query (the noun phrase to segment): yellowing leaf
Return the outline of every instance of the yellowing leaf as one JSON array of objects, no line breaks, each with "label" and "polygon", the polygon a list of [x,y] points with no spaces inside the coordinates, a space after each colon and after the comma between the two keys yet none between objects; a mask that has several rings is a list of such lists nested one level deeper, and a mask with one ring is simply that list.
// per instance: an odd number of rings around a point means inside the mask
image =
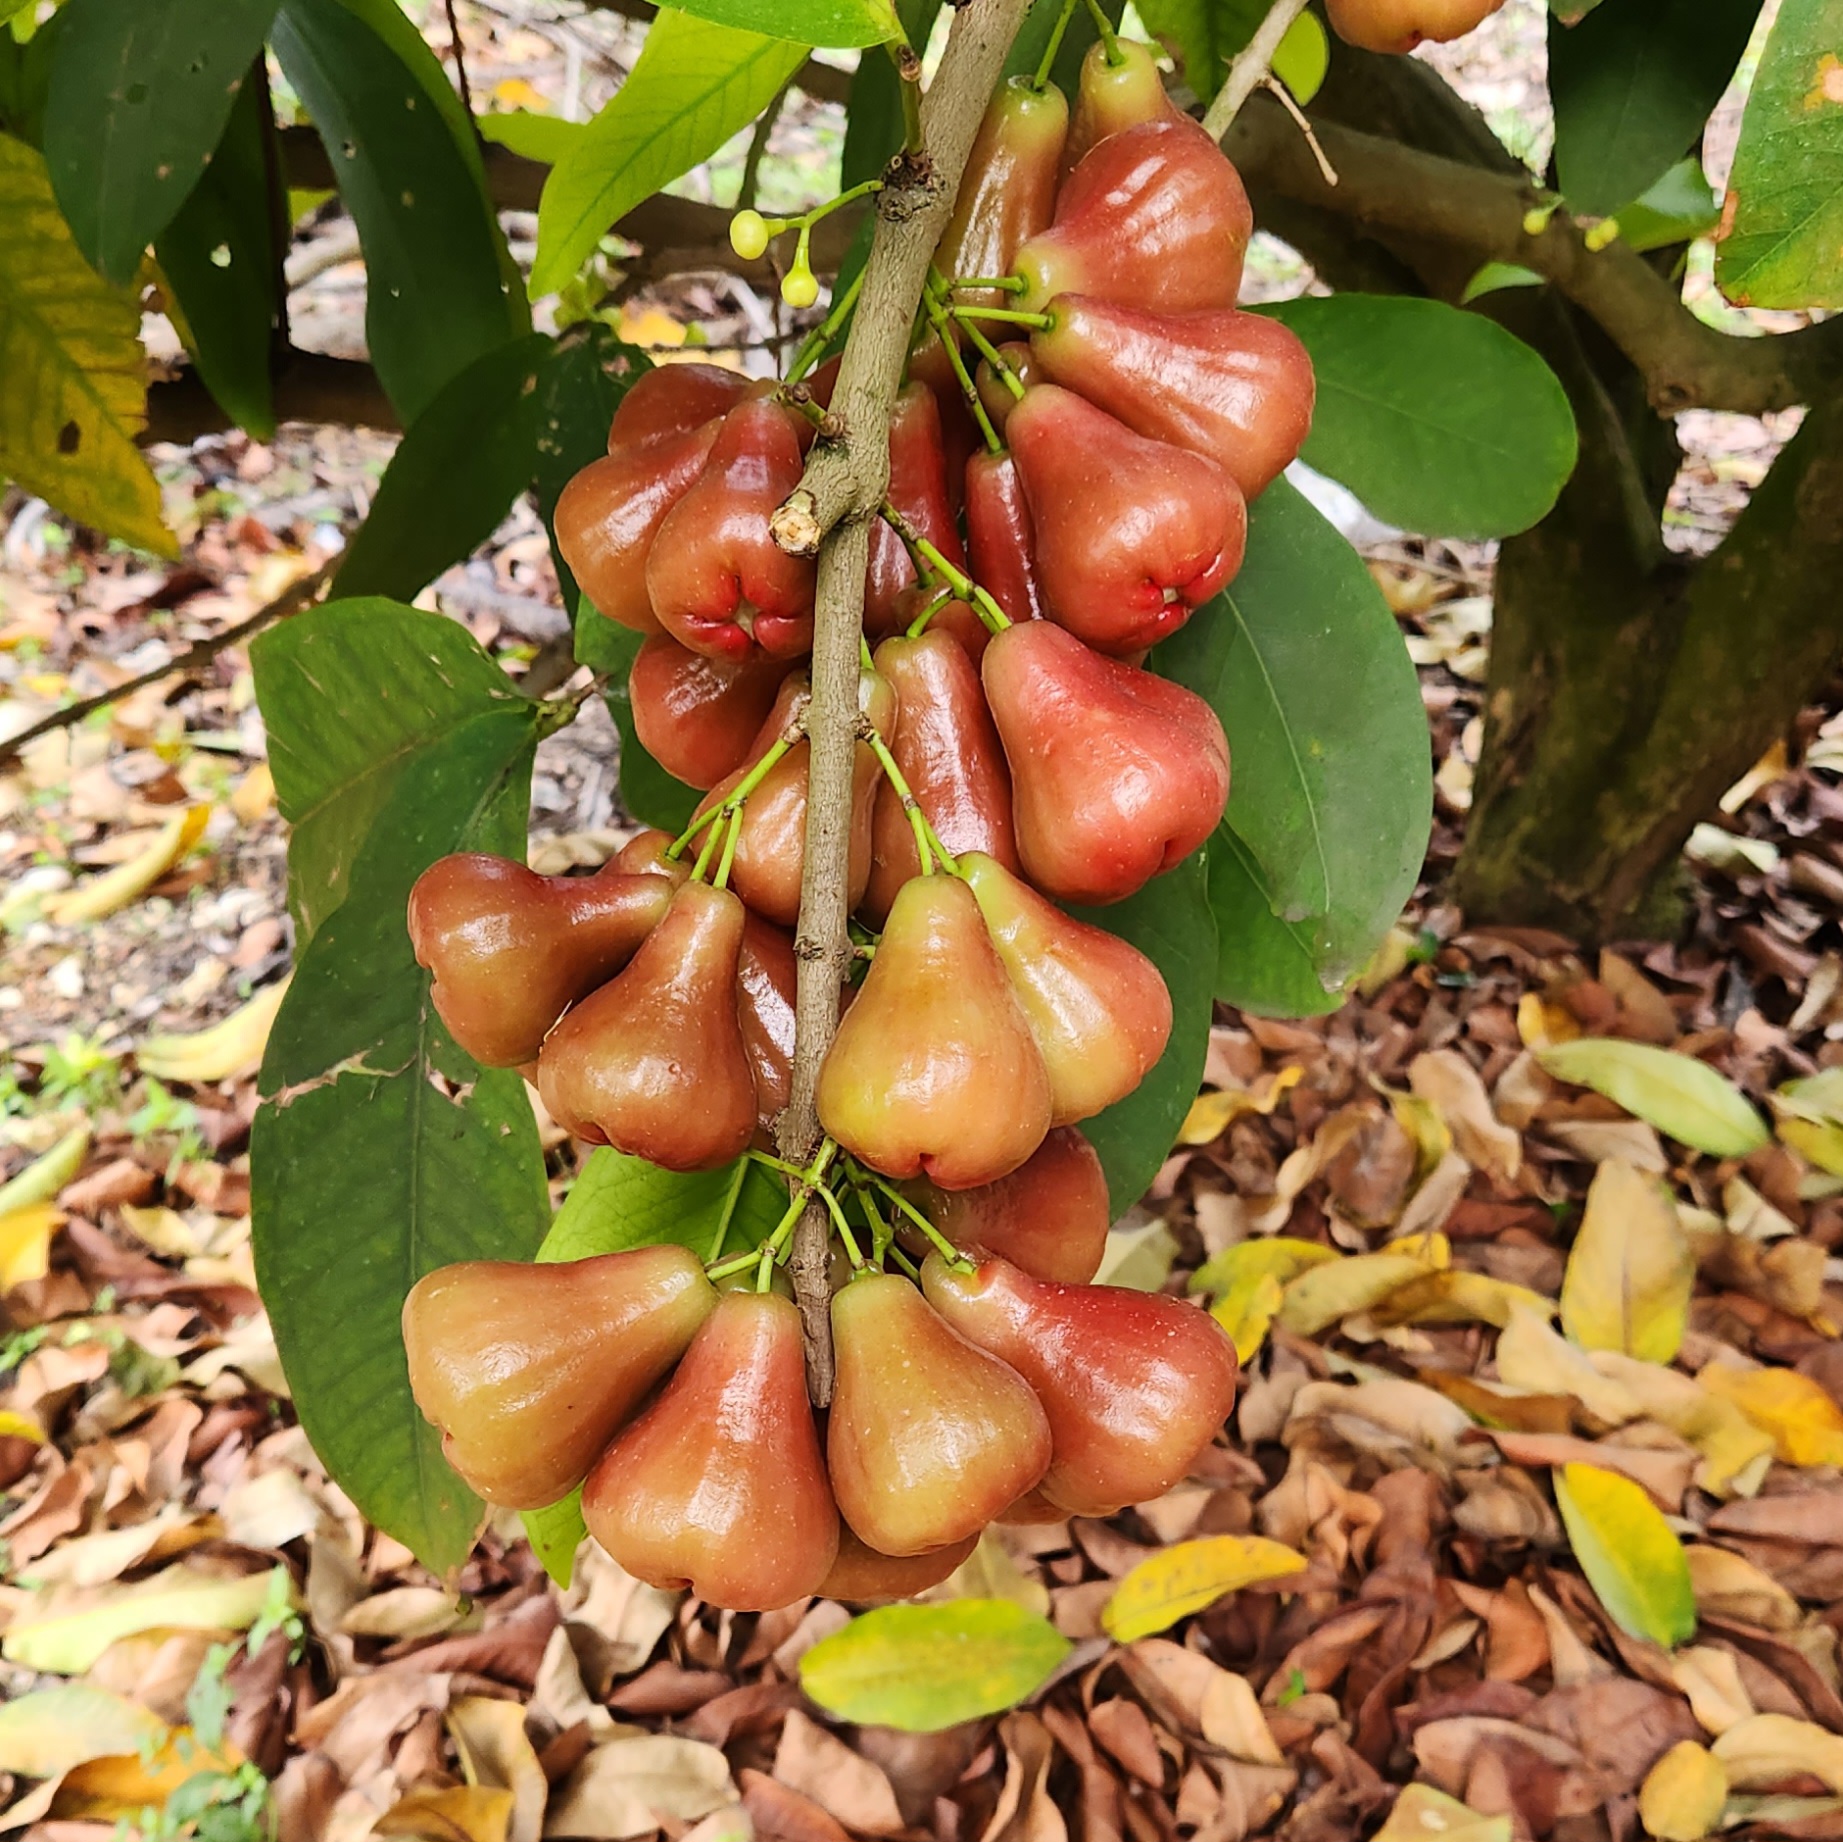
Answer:
[{"label": "yellowing leaf", "polygon": [[46,1152],[0,1188],[0,1219],[32,1205],[50,1200],[79,1174],[90,1143],[90,1127],[85,1123],[67,1132]]},{"label": "yellowing leaf", "polygon": [[1728,1775],[1721,1761],[1695,1740],[1684,1739],[1668,1750],[1653,1766],[1642,1783],[1639,1796],[1639,1816],[1645,1832],[1660,1842],[1699,1842],[1717,1826],[1728,1797]]},{"label": "yellowing leaf", "polygon": [[1189,1291],[1223,1294],[1253,1275],[1271,1275],[1283,1284],[1307,1269],[1343,1258],[1335,1248],[1282,1235],[1252,1237],[1233,1244],[1211,1258],[1190,1278]]},{"label": "yellowing leaf", "polygon": [[1498,1341],[1496,1356],[1499,1378],[1507,1385],[1533,1395],[1559,1394],[1572,1396],[1599,1420],[1613,1427],[1635,1418],[1643,1411],[1628,1391],[1604,1375],[1583,1351],[1552,1329],[1541,1313],[1513,1306],[1509,1323]]},{"label": "yellowing leaf", "polygon": [[1813,1076],[1785,1083],[1769,1099],[1775,1114],[1778,1136],[1789,1146],[1826,1174],[1843,1176],[1843,1067],[1832,1067]]},{"label": "yellowing leaf", "polygon": [[1348,1316],[1373,1308],[1402,1286],[1436,1269],[1439,1263],[1418,1250],[1427,1242],[1419,1236],[1408,1251],[1395,1251],[1405,1245],[1397,1242],[1376,1253],[1352,1256],[1302,1272],[1286,1285],[1278,1320],[1298,1335],[1311,1336]]},{"label": "yellowing leaf", "polygon": [[1777,1713],[1759,1713],[1737,1722],[1714,1741],[1711,1751],[1726,1769],[1731,1788],[1738,1791],[1765,1789],[1781,1781],[1809,1773],[1819,1778],[1834,1792],[1843,1793],[1843,1738],[1809,1721]]},{"label": "yellowing leaf", "polygon": [[936,1731],[1013,1706],[1037,1690],[1068,1654],[1070,1643],[1051,1624],[1007,1600],[967,1599],[938,1604],[897,1604],[865,1613],[806,1652],[799,1664],[801,1685],[811,1699],[843,1720],[924,1732]]},{"label": "yellowing leaf", "polygon": [[27,1693],[0,1705],[0,1770],[32,1778],[51,1778],[91,1759],[134,1753],[145,1740],[161,1741],[167,1733],[167,1724],[143,1706],[120,1695],[83,1684],[64,1684]]},{"label": "yellowing leaf", "polygon": [[1557,1079],[1594,1089],[1679,1142],[1718,1158],[1744,1156],[1770,1142],[1764,1121],[1738,1088],[1706,1064],[1684,1053],[1620,1039],[1583,1037],[1573,1042],[1552,1045],[1538,1052],[1543,1068]]},{"label": "yellowing leaf", "polygon": [[1552,1475],[1557,1501],[1577,1562],[1610,1616],[1627,1633],[1670,1648],[1686,1640],[1695,1630],[1697,1615],[1692,1583],[1681,1545],[1643,1488],[1624,1476],[1590,1465],[1571,1462]]},{"label": "yellowing leaf", "polygon": [[67,1217],[51,1203],[33,1203],[0,1216],[0,1292],[45,1276],[48,1271],[48,1251],[52,1235]]},{"label": "yellowing leaf", "polygon": [[1503,1328],[1509,1324],[1514,1310],[1523,1309],[1545,1316],[1554,1314],[1554,1302],[1524,1287],[1486,1275],[1448,1267],[1410,1281],[1374,1308],[1377,1321],[1386,1325],[1480,1322]]},{"label": "yellowing leaf", "polygon": [[166,823],[153,841],[137,856],[46,902],[47,917],[62,925],[105,917],[130,903],[167,872],[198,839],[210,817],[210,805],[201,803],[184,809]]},{"label": "yellowing leaf", "polygon": [[1516,1018],[1519,1036],[1526,1048],[1539,1052],[1558,1044],[1576,1040],[1581,1034],[1579,1023],[1562,1005],[1545,1002],[1537,992],[1524,992],[1518,1003]]},{"label": "yellowing leaf", "polygon": [[25,1439],[35,1444],[45,1444],[45,1434],[41,1426],[30,1417],[10,1410],[0,1410],[0,1437]]},{"label": "yellowing leaf", "polygon": [[1212,1090],[1197,1096],[1178,1131],[1176,1143],[1188,1146],[1212,1143],[1233,1120],[1249,1114],[1270,1116],[1283,1096],[1304,1077],[1304,1066],[1290,1065],[1259,1079],[1247,1089]]},{"label": "yellowing leaf", "polygon": [[1306,1559],[1284,1544],[1258,1536],[1217,1536],[1179,1543],[1155,1553],[1126,1574],[1103,1609],[1100,1622],[1118,1643],[1129,1643],[1154,1634],[1236,1590],[1261,1581],[1282,1578],[1306,1569]]},{"label": "yellowing leaf", "polygon": [[1843,1466],[1843,1411],[1817,1382],[1794,1370],[1779,1368],[1742,1369],[1722,1363],[1710,1363],[1698,1372],[1697,1380],[1705,1390],[1736,1405],[1748,1420],[1773,1436],[1778,1457],[1798,1467]]},{"label": "yellowing leaf", "polygon": [[97,1757],[67,1772],[59,1794],[59,1810],[70,1808],[72,1814],[131,1820],[150,1805],[163,1805],[182,1785],[199,1773],[231,1773],[242,1763],[242,1754],[227,1744],[215,1749],[201,1747],[187,1727],[172,1730],[163,1744],[144,1759],[139,1755]]},{"label": "yellowing leaf", "polygon": [[1775,1452],[1773,1436],[1752,1424],[1735,1405],[1703,1388],[1697,1381],[1666,1366],[1631,1358],[1612,1351],[1595,1351],[1591,1359],[1595,1369],[1618,1386],[1634,1408],[1630,1417],[1642,1416],[1659,1422],[1692,1443],[1703,1457],[1694,1477],[1698,1487],[1717,1495],[1751,1495],[1758,1489]]},{"label": "yellowing leaf", "polygon": [[1384,1825],[1375,1834],[1371,1842],[1511,1842],[1513,1823],[1508,1815],[1488,1816],[1475,1811],[1461,1801],[1424,1782],[1411,1782],[1401,1790]]},{"label": "yellowing leaf", "polygon": [[146,361],[139,339],[139,312],[131,295],[105,282],[82,257],[54,197],[43,157],[22,140],[0,135],[0,295],[0,476],[11,477],[71,518],[163,556],[177,556],[177,543],[161,521],[161,488],[134,440],[145,423]]},{"label": "yellowing leaf", "polygon": [[1211,1306],[1211,1313],[1227,1332],[1235,1346],[1239,1364],[1246,1366],[1258,1353],[1283,1300],[1283,1289],[1279,1280],[1270,1272],[1250,1272],[1230,1286]]},{"label": "yellowing leaf", "polygon": [[1417,1054],[1407,1071],[1412,1092],[1435,1107],[1450,1129],[1456,1147],[1471,1165],[1506,1181],[1515,1177],[1521,1166],[1522,1148],[1520,1134],[1498,1120],[1478,1074],[1459,1052],[1446,1048]]},{"label": "yellowing leaf", "polygon": [[247,1629],[262,1612],[270,1590],[270,1575],[261,1573],[232,1578],[213,1577],[179,1564],[134,1585],[47,1595],[18,1609],[0,1641],[0,1652],[9,1660],[44,1673],[76,1676],[90,1669],[108,1646],[123,1637],[161,1628],[233,1631]]},{"label": "yellowing leaf", "polygon": [[463,1784],[440,1790],[414,1792],[403,1798],[373,1824],[371,1835],[425,1838],[433,1842],[506,1842],[514,1795],[507,1789]]},{"label": "yellowing leaf", "polygon": [[1612,1350],[1659,1363],[1671,1362],[1682,1342],[1695,1275],[1695,1261],[1669,1193],[1654,1179],[1621,1160],[1611,1158],[1598,1167],[1588,1193],[1583,1219],[1567,1264],[1560,1300],[1563,1328],[1583,1348]]},{"label": "yellowing leaf", "polygon": [[205,1030],[191,1034],[150,1036],[135,1051],[139,1070],[160,1080],[206,1084],[250,1074],[260,1065],[270,1030],[291,981],[286,978],[263,988],[236,1011]]}]

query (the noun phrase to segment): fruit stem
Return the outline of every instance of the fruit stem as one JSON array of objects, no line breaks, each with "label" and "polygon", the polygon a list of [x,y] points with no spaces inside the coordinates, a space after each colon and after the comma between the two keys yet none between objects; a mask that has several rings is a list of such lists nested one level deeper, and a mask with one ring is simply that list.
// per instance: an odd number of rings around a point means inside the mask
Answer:
[{"label": "fruit stem", "polygon": [[969,321],[961,321],[961,325],[972,342],[1015,400],[1021,400],[1026,388],[1014,369],[977,325]]},{"label": "fruit stem", "polygon": [[850,1228],[838,1199],[829,1187],[821,1187],[818,1193],[825,1204],[844,1247],[854,1274],[864,1272],[867,1267],[866,1258]]},{"label": "fruit stem", "polygon": [[1116,68],[1124,62],[1124,55],[1121,51],[1116,31],[1098,0],[1087,0],[1088,8],[1105,49],[1104,55],[1109,66]]},{"label": "fruit stem", "polygon": [[702,881],[718,846],[725,835],[725,823],[720,820],[707,830],[691,873],[691,881]]},{"label": "fruit stem", "polygon": [[731,818],[725,838],[713,885],[718,891],[727,888],[740,836],[743,818],[740,808]]},{"label": "fruit stem", "polygon": [[955,277],[945,285],[948,292],[967,292],[985,290],[1013,293],[1023,293],[1030,284],[1020,275],[986,277]]},{"label": "fruit stem", "polygon": [[[776,739],[732,791],[721,801],[693,819],[684,832],[663,853],[667,858],[676,860],[697,835],[718,820],[738,812],[748,796],[757,789],[767,774],[799,738],[803,717],[796,717],[789,725],[789,730]],[[693,873],[695,878],[700,876],[711,848],[711,841],[707,840]]]},{"label": "fruit stem", "polygon": [[913,639],[921,637],[936,614],[955,598],[952,586],[942,588],[911,624],[904,634],[906,638]]},{"label": "fruit stem", "polygon": [[1058,19],[1052,31],[1031,81],[1031,88],[1040,94],[1047,89],[1051,72],[1079,0],[1064,0]]},{"label": "fruit stem", "polygon": [[955,1271],[969,1273],[975,1270],[973,1263],[939,1232],[932,1223],[891,1185],[873,1174],[871,1180],[875,1187],[904,1214]]},{"label": "fruit stem", "polygon": [[991,633],[1003,632],[1012,623],[994,598],[948,559],[926,539],[915,532],[897,508],[886,501],[880,514],[901,537],[920,567],[925,564],[929,573],[944,578],[955,595],[968,601]]},{"label": "fruit stem", "polygon": [[904,124],[904,152],[912,155],[921,153],[923,145],[920,105],[922,65],[920,59],[910,44],[905,40],[887,42],[886,48],[897,74]]},{"label": "fruit stem", "polygon": [[747,1176],[749,1160],[746,1155],[737,1161],[736,1170],[728,1189],[706,1261],[707,1266],[716,1263],[721,1256],[739,1199],[742,1186]]},{"label": "fruit stem", "polygon": [[939,854],[941,865],[950,874],[958,874],[958,863],[945,851],[923,813],[917,799],[884,740],[874,727],[864,718],[863,737],[900,802],[913,832],[922,876],[931,875],[935,869],[935,853]]},{"label": "fruit stem", "polygon": [[924,296],[924,309],[942,344],[971,413],[990,452],[1001,452],[1002,444],[954,338],[951,318],[931,286]]},{"label": "fruit stem", "polygon": [[821,358],[825,349],[855,307],[863,287],[864,275],[861,270],[841,295],[837,297],[823,320],[808,335],[787,370],[784,384],[790,386],[800,381]]},{"label": "fruit stem", "polygon": [[880,1267],[887,1258],[894,1235],[893,1226],[876,1206],[873,1195],[867,1187],[860,1184],[853,1187],[853,1194],[864,1214],[872,1232],[872,1261]]},{"label": "fruit stem", "polygon": [[958,321],[989,320],[1026,326],[1036,330],[1045,330],[1053,324],[1048,314],[1019,309],[956,304],[947,310]]}]

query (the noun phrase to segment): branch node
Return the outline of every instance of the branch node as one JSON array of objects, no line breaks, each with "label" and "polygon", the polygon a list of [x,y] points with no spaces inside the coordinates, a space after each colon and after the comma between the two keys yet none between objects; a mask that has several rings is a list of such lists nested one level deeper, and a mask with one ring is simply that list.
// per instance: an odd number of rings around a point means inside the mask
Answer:
[{"label": "branch node", "polygon": [[770,516],[770,533],[777,546],[787,554],[804,557],[817,555],[824,533],[817,514],[817,501],[810,488],[801,486]]}]

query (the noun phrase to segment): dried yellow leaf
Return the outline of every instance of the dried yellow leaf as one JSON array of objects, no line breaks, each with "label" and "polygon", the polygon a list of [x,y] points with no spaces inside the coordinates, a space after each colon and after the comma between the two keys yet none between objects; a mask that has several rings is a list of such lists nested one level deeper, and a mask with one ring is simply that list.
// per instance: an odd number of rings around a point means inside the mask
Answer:
[{"label": "dried yellow leaf", "polygon": [[0,1216],[0,1292],[42,1277],[49,1271],[48,1251],[52,1236],[67,1216],[52,1203],[32,1203]]},{"label": "dried yellow leaf", "polygon": [[1372,1842],[1511,1842],[1513,1823],[1509,1815],[1484,1815],[1429,1784],[1414,1781],[1402,1789],[1384,1825],[1376,1832]]},{"label": "dried yellow leaf", "polygon": [[1287,1577],[1306,1569],[1306,1559],[1284,1544],[1259,1536],[1217,1536],[1179,1543],[1156,1553],[1126,1574],[1101,1612],[1101,1624],[1116,1642],[1129,1643],[1163,1630],[1189,1614],[1200,1611],[1229,1593],[1262,1581]]},{"label": "dried yellow leaf", "polygon": [[1589,1190],[1583,1217],[1567,1266],[1560,1299],[1562,1326],[1584,1349],[1616,1351],[1662,1364],[1673,1360],[1685,1334],[1696,1265],[1669,1191],[1622,1160],[1611,1159],[1599,1165]]},{"label": "dried yellow leaf", "polygon": [[1261,1116],[1271,1115],[1282,1097],[1303,1078],[1304,1070],[1301,1065],[1290,1065],[1270,1075],[1261,1076],[1250,1088],[1214,1090],[1198,1095],[1177,1134],[1177,1143],[1191,1147],[1210,1143],[1236,1119],[1251,1114]]},{"label": "dried yellow leaf", "polygon": [[1704,1366],[1696,1378],[1705,1390],[1737,1406],[1750,1422],[1772,1435],[1778,1458],[1799,1467],[1843,1466],[1843,1411],[1817,1382],[1793,1369],[1777,1368],[1743,1369],[1715,1361]]},{"label": "dried yellow leaf", "polygon": [[211,806],[200,803],[178,813],[164,825],[153,841],[133,858],[46,902],[47,918],[62,925],[103,918],[135,900],[164,875],[199,838],[210,818]]},{"label": "dried yellow leaf", "polygon": [[1711,1750],[1727,1771],[1731,1788],[1738,1791],[1766,1789],[1783,1780],[1809,1773],[1823,1781],[1833,1792],[1843,1794],[1843,1738],[1810,1721],[1776,1713],[1758,1713],[1735,1724],[1716,1739]]},{"label": "dried yellow leaf", "polygon": [[1685,1739],[1676,1744],[1658,1760],[1644,1780],[1639,1793],[1639,1818],[1646,1833],[1662,1842],[1699,1842],[1717,1826],[1727,1799],[1729,1778],[1722,1763],[1697,1741]]}]

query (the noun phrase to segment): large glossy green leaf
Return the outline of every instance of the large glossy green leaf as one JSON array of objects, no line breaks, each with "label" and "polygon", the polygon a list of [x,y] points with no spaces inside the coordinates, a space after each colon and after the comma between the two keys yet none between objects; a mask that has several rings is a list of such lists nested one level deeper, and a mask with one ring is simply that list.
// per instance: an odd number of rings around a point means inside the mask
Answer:
[{"label": "large glossy green leaf", "polygon": [[[683,10],[706,21],[796,43],[804,47],[854,48],[874,46],[900,35],[896,9],[888,0],[690,0]],[[915,39],[918,46],[926,39]]]},{"label": "large glossy green leaf", "polygon": [[630,384],[652,366],[645,354],[619,340],[611,329],[599,321],[586,321],[567,330],[551,346],[537,375],[538,432],[533,484],[540,514],[551,537],[551,551],[565,608],[575,608],[579,599],[575,581],[556,544],[552,518],[559,495],[576,472],[606,451],[608,431],[615,410]]},{"label": "large glossy green leaf", "polygon": [[519,493],[530,484],[537,464],[540,417],[537,379],[553,342],[534,332],[489,352],[458,373],[410,426],[385,471],[368,516],[345,554],[331,591],[336,596],[385,595],[408,601],[452,563],[462,560],[491,535]]},{"label": "large glossy green leaf", "polygon": [[1208,101],[1220,87],[1231,59],[1245,46],[1269,9],[1267,0],[1144,0],[1136,7],[1147,28],[1157,37],[1174,44],[1182,56],[1184,77],[1189,87],[1201,100]]},{"label": "large glossy green leaf", "polygon": [[251,82],[240,91],[210,165],[155,244],[155,256],[172,291],[193,362],[216,401],[238,425],[264,440],[273,433],[271,366],[278,305],[275,229],[265,143],[271,132],[259,86]]},{"label": "large glossy green leaf", "polygon": [[56,192],[77,244],[100,274],[124,287],[133,279],[144,249],[159,236],[207,167],[276,12],[276,0],[70,0],[53,69],[44,131],[46,160]]},{"label": "large glossy green leaf", "polygon": [[[1418,682],[1390,611],[1360,559],[1301,494],[1281,479],[1252,506],[1246,559],[1237,579],[1154,654],[1155,667],[1208,699],[1222,719],[1231,748],[1232,784],[1226,818],[1267,907],[1308,950],[1313,974],[1329,993],[1367,962],[1415,885],[1431,824],[1431,765]],[[1237,915],[1221,920],[1225,938]]]},{"label": "large glossy green leaf", "polygon": [[134,439],[145,423],[145,366],[136,307],[126,293],[102,280],[78,252],[53,195],[43,159],[23,142],[0,133],[0,364],[0,478],[11,478],[81,523],[163,555],[176,555],[177,545],[162,523],[160,488]]},{"label": "large glossy green leaf", "polygon": [[641,55],[621,88],[549,174],[540,199],[538,249],[530,281],[531,298],[557,290],[570,280],[612,224],[628,210],[714,153],[758,115],[805,58],[802,46],[662,8],[649,30]]},{"label": "large glossy green leaf", "polygon": [[673,1243],[692,1248],[708,1262],[758,1246],[778,1222],[788,1203],[788,1189],[761,1165],[747,1158],[713,1171],[672,1172],[637,1157],[605,1147],[593,1152],[555,1219],[537,1256],[542,1261],[568,1261],[650,1244]]},{"label": "large glossy green leaf", "polygon": [[1215,995],[1220,1000],[1264,1017],[1299,1018],[1328,1013],[1341,1005],[1342,992],[1326,989],[1316,972],[1311,942],[1301,929],[1280,919],[1268,904],[1258,868],[1246,846],[1227,825],[1220,826],[1209,847],[1209,897],[1217,926],[1218,950]]},{"label": "large glossy green leaf", "polygon": [[[354,863],[407,767],[485,709],[502,709],[528,719],[532,706],[459,625],[379,598],[333,603],[270,630],[253,647],[258,695],[266,715],[270,695],[290,697],[286,723],[269,722],[269,757],[281,813],[290,826],[290,899],[303,947],[345,898]],[[314,696],[294,689],[297,683],[318,688]]]},{"label": "large glossy green leaf", "polygon": [[1198,1092],[1207,1051],[1217,959],[1217,929],[1210,903],[1205,853],[1200,851],[1120,904],[1077,911],[1081,918],[1127,939],[1154,961],[1167,984],[1173,1003],[1173,1030],[1164,1053],[1133,1093],[1080,1125],[1100,1156],[1107,1177],[1113,1214],[1117,1220],[1145,1193],[1175,1141],[1177,1131]]},{"label": "large glossy green leaf", "polygon": [[628,686],[629,673],[644,637],[598,614],[585,598],[580,604],[575,627],[575,653],[579,662],[607,679],[604,695],[620,736],[619,777],[623,804],[635,818],[676,835],[687,825],[702,794],[671,776],[641,744],[634,729]]},{"label": "large glossy green leaf", "polygon": [[379,376],[407,427],[469,363],[529,330],[529,315],[486,191],[483,164],[469,123],[437,60],[393,0],[284,0],[276,19],[273,45],[325,144],[345,203],[358,229],[367,265],[367,343]]},{"label": "large glossy green leaf", "polygon": [[1006,1599],[959,1599],[940,1604],[900,1604],[866,1613],[807,1651],[800,1661],[800,1683],[812,1700],[842,1720],[920,1732],[935,1731],[1011,1707],[1038,1689],[1068,1653],[1070,1644],[1047,1620]]},{"label": "large glossy green leaf", "polygon": [[1550,368],[1534,350],[1491,320],[1430,300],[1352,293],[1292,300],[1267,310],[1298,334],[1311,353],[1318,386],[1313,421],[1301,458],[1347,486],[1379,517],[1416,532],[1474,538],[1501,536],[1527,529],[1549,511],[1576,461],[1576,430],[1566,395]]},{"label": "large glossy green leaf", "polygon": [[1729,184],[1726,235],[1718,246],[1716,276],[1723,293],[1736,304],[1772,308],[1843,308],[1843,74],[1843,0],[1783,0],[1749,95]]},{"label": "large glossy green leaf", "polygon": [[343,827],[350,864],[344,899],[307,946],[269,1040],[252,1140],[252,1233],[258,1276],[301,1423],[330,1472],[370,1519],[406,1543],[435,1572],[450,1572],[468,1553],[481,1507],[441,1458],[439,1435],[421,1419],[410,1394],[398,1320],[404,1295],[423,1273],[458,1259],[531,1257],[549,1221],[543,1162],[529,1105],[516,1072],[481,1069],[454,1045],[432,1008],[429,976],[414,962],[403,918],[413,881],[436,858],[463,848],[523,854],[530,768],[541,719],[536,705],[497,694],[492,663],[458,624],[388,602],[334,602],[271,632],[254,648],[258,693],[282,785],[300,791],[298,765],[334,724],[399,694],[446,716],[401,750],[381,805],[363,780],[321,807],[322,825]]},{"label": "large glossy green leaf", "polygon": [[1586,213],[1608,214],[1644,192],[1687,152],[1732,77],[1759,10],[1759,0],[1621,0],[1598,8],[1571,28],[1552,20],[1549,32],[1549,78],[1555,113],[1555,157],[1559,185],[1573,208]]}]

